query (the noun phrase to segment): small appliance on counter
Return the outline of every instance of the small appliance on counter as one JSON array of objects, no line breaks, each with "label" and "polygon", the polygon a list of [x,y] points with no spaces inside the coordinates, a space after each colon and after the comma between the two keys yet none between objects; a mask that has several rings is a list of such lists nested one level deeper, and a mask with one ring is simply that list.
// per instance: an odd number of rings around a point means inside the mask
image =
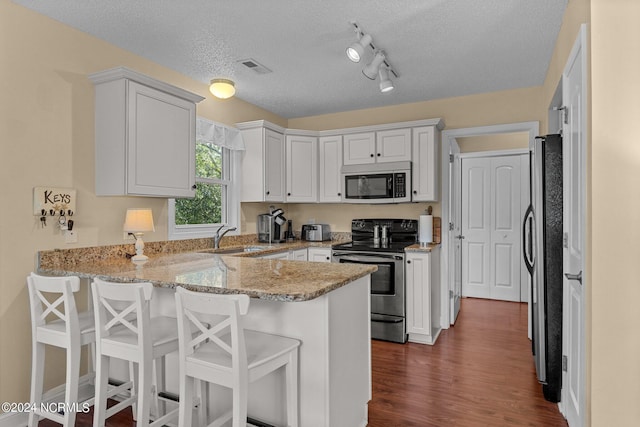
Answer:
[{"label": "small appliance on counter", "polygon": [[276,209],[272,206],[270,206],[270,213],[257,215],[257,225],[258,241],[264,243],[281,243],[285,241],[284,234],[284,228],[282,227],[287,221],[285,217],[283,216],[284,212],[282,209]]},{"label": "small appliance on counter", "polygon": [[288,220],[287,223],[287,229],[284,236],[287,242],[291,242],[295,240],[295,234],[293,230],[292,220]]},{"label": "small appliance on counter", "polygon": [[327,241],[331,240],[331,230],[329,224],[303,224],[301,231],[301,239],[308,241]]}]

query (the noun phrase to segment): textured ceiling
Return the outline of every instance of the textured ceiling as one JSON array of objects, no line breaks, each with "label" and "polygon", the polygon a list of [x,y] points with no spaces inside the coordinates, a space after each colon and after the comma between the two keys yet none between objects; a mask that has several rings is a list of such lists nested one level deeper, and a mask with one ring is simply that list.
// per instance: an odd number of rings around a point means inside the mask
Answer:
[{"label": "textured ceiling", "polygon": [[[219,77],[232,78],[236,83],[237,97],[284,117],[291,118],[541,85],[546,73],[568,0],[403,0],[383,1],[361,0],[179,0],[13,0],[17,3],[203,82]],[[379,91],[378,81],[370,81],[360,72],[364,65],[350,62],[345,55],[345,48],[357,39],[349,21],[356,21],[364,31],[371,34],[376,47],[384,49],[399,78],[392,78],[396,90],[384,94]],[[256,74],[237,62],[250,57],[271,70],[270,74]]]}]

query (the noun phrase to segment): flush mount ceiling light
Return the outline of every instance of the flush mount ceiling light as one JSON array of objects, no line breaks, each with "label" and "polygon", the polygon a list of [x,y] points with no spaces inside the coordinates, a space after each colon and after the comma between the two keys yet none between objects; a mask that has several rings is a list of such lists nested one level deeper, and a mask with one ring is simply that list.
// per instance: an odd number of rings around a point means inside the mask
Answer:
[{"label": "flush mount ceiling light", "polygon": [[390,92],[394,87],[389,77],[389,73],[393,74],[398,79],[398,74],[391,65],[384,52],[373,44],[373,37],[369,34],[365,34],[355,21],[350,21],[358,38],[358,41],[349,46],[346,51],[348,58],[355,63],[359,62],[368,50],[373,54],[373,59],[363,68],[362,72],[364,76],[371,80],[375,80],[380,74],[380,88],[381,92]]},{"label": "flush mount ceiling light", "polygon": [[389,77],[389,72],[387,68],[381,67],[379,69],[380,85],[379,83],[381,93],[386,93],[391,91],[395,88]]},{"label": "flush mount ceiling light", "polygon": [[220,78],[211,80],[209,89],[212,94],[216,97],[220,99],[227,99],[231,97],[235,94],[235,84],[232,80]]}]

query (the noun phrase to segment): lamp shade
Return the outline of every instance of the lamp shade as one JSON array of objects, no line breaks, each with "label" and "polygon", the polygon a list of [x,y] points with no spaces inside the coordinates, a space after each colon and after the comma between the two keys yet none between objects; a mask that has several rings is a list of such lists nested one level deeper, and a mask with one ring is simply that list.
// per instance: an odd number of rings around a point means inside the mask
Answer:
[{"label": "lamp shade", "polygon": [[125,222],[123,227],[123,231],[133,233],[152,231],[155,231],[152,213],[152,209],[138,208],[127,209]]},{"label": "lamp shade", "polygon": [[386,58],[383,52],[377,52],[375,56],[371,62],[363,69],[363,73],[368,79],[375,80],[378,74],[379,68]]},{"label": "lamp shade", "polygon": [[226,79],[212,79],[209,89],[212,94],[216,97],[220,99],[227,99],[231,97],[235,94],[235,84],[232,80]]}]

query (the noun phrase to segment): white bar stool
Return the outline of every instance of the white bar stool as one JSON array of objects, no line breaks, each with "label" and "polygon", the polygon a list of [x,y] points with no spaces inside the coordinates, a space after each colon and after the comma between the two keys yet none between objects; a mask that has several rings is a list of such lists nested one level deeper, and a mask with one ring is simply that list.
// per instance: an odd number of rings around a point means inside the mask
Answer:
[{"label": "white bar stool", "polygon": [[[80,280],[77,276],[59,277],[47,277],[32,273],[27,278],[30,301],[32,328],[32,365],[30,402],[35,405],[35,409],[29,413],[28,427],[36,427],[41,416],[62,424],[66,427],[74,427],[76,416],[76,410],[67,411],[62,415],[58,413],[42,411],[41,406],[43,399],[43,385],[45,361],[45,345],[50,345],[66,349],[66,377],[64,402],[69,405],[77,403],[80,410],[78,399],[81,346],[95,342],[94,316],[92,312],[86,312],[78,313],[73,294],[79,290]],[[59,294],[60,296],[51,303],[43,293]],[[55,320],[46,320],[51,315],[55,315]],[[91,399],[85,402],[89,405],[93,403]]]},{"label": "white bar stool", "polygon": [[[150,423],[149,419],[152,399],[156,408],[158,407],[158,390],[153,388],[153,362],[157,359],[163,360],[164,356],[178,349],[178,338],[176,318],[160,317],[150,318],[150,303],[154,286],[150,283],[116,283],[95,279],[92,283],[96,331],[96,394],[93,427],[105,427],[107,397],[106,393],[110,357],[137,363],[138,374],[134,381],[132,396],[108,409],[114,413],[131,405],[137,400],[136,414],[138,427],[159,426],[178,416],[178,408],[158,417],[154,422]],[[135,321],[129,321],[135,312]],[[117,328],[120,324],[124,328]]]},{"label": "white bar stool", "polygon": [[[233,389],[233,409],[210,425],[220,425],[232,418],[234,427],[245,427],[247,420],[248,384],[285,365],[286,386],[287,426],[298,427],[298,352],[300,340],[244,329],[243,324],[243,316],[247,314],[250,301],[248,295],[227,295],[192,292],[178,286],[175,294],[180,344],[179,350],[180,372],[180,426],[191,426],[194,385],[194,380],[199,379]],[[194,325],[199,332],[192,335]]]}]

